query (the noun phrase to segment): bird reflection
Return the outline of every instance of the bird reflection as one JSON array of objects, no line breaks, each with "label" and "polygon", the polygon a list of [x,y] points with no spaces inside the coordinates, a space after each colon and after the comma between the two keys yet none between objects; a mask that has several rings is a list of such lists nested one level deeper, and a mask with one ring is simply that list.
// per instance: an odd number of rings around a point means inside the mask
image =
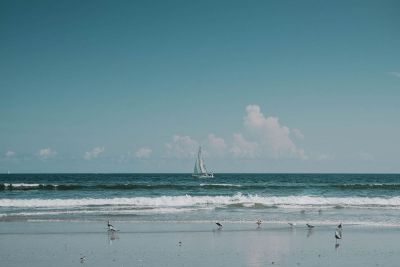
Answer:
[{"label": "bird reflection", "polygon": [[311,236],[313,233],[313,228],[312,230],[311,228],[307,230],[307,238]]},{"label": "bird reflection", "polygon": [[117,233],[113,231],[109,231],[108,233],[108,237],[109,245],[112,245],[113,241],[118,240],[119,238],[118,234]]}]

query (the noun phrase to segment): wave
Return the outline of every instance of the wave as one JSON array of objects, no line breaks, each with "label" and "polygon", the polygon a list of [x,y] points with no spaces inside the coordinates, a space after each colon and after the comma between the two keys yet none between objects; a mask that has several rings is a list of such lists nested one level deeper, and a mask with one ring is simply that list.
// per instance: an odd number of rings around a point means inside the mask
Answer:
[{"label": "wave", "polygon": [[[122,190],[159,189],[182,190],[195,190],[200,188],[207,189],[213,189],[235,187],[242,187],[242,185],[230,184],[208,184],[192,185],[170,184],[102,184],[90,185],[68,184],[57,184],[17,183],[5,183],[0,185],[0,190],[81,190],[118,190]],[[260,188],[259,186],[246,186],[246,189],[251,189]]]},{"label": "wave", "polygon": [[3,187],[6,188],[36,188],[40,186],[40,184],[35,184],[37,183],[32,184],[26,183],[17,183],[13,184],[9,183],[7,183],[3,184]]},{"label": "wave", "polygon": [[[0,214],[0,217],[27,216],[43,216],[66,215],[91,215],[89,214],[98,215],[104,214],[109,215],[127,215],[150,214],[154,214],[177,213],[181,213],[186,212],[197,211],[200,209],[194,208],[185,208],[167,207],[162,208],[142,209],[129,210],[131,209],[116,209],[118,210],[111,209],[101,210],[97,209],[91,210],[86,209],[68,210],[60,210],[62,209],[39,211],[29,211],[13,212],[5,214]],[[202,210],[207,209],[206,207]]]},{"label": "wave", "polygon": [[224,184],[218,183],[220,184],[200,184],[201,187],[241,187],[244,185],[232,184]]},{"label": "wave", "polygon": [[259,208],[261,204],[267,207],[295,208],[304,207],[313,207],[317,206],[324,207],[362,207],[373,207],[400,208],[400,197],[390,197],[386,198],[380,197],[331,197],[309,196],[270,196],[244,195],[239,193],[232,196],[193,196],[189,195],[173,196],[147,197],[115,198],[86,198],[64,199],[42,199],[38,198],[32,199],[0,199],[0,207],[25,207],[32,208],[36,207],[40,208],[65,207],[111,206],[128,206],[134,209],[138,208],[161,207],[227,207],[234,204],[241,205],[245,208],[254,206]]},{"label": "wave", "polygon": [[372,184],[336,184],[331,186],[337,188],[342,189],[400,189],[400,184],[384,184],[374,183]]},{"label": "wave", "polygon": [[[203,188],[204,189],[216,189],[234,187],[234,188],[238,187],[242,187],[242,185],[230,184],[201,184],[197,185],[171,184],[101,184],[93,186],[98,189],[118,189],[122,190],[139,189],[159,189],[182,190],[195,190]],[[253,186],[249,187],[252,188],[256,188]]]},{"label": "wave", "polygon": [[267,184],[245,184],[215,183],[187,184],[176,184],[160,183],[156,184],[134,183],[99,184],[50,184],[28,183],[4,183],[0,185],[0,191],[17,190],[98,190],[171,190],[184,191],[212,189],[229,190],[229,189],[234,190],[240,188],[241,191],[250,190],[296,190],[319,189],[325,190],[329,189],[336,190],[394,190],[400,189],[400,183],[354,183],[356,184],[314,183],[309,184],[301,183]]},{"label": "wave", "polygon": [[59,185],[55,184],[47,184],[27,183],[3,183],[5,184],[0,184],[0,190],[73,190],[82,188],[82,186],[77,184],[63,184]]}]

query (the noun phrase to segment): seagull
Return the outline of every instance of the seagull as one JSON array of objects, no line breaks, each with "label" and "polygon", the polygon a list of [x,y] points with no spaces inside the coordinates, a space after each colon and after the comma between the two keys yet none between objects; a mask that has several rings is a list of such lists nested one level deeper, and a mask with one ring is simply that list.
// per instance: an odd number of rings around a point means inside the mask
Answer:
[{"label": "seagull", "polygon": [[259,228],[262,223],[262,221],[261,220],[257,220],[256,224],[257,224]]},{"label": "seagull", "polygon": [[111,231],[114,232],[118,230],[111,224],[110,225],[110,221],[109,220],[107,224],[108,230],[109,231]]},{"label": "seagull", "polygon": [[182,244],[182,242],[180,241],[178,243],[180,247]]},{"label": "seagull", "polygon": [[217,227],[218,225],[218,229],[222,229],[223,227],[223,225],[221,223],[217,222],[216,223]]},{"label": "seagull", "polygon": [[289,227],[292,227],[296,226],[296,223],[289,222],[287,223],[291,226]]},{"label": "seagull", "polygon": [[341,223],[336,227],[341,230],[342,228],[342,223]]},{"label": "seagull", "polygon": [[83,257],[80,257],[80,262],[83,263],[86,261],[86,257],[85,256],[81,256]]},{"label": "seagull", "polygon": [[309,229],[311,229],[315,227],[315,226],[310,224],[306,224]]},{"label": "seagull", "polygon": [[342,239],[342,235],[337,231],[335,231],[335,235],[336,243],[337,244],[339,239]]}]

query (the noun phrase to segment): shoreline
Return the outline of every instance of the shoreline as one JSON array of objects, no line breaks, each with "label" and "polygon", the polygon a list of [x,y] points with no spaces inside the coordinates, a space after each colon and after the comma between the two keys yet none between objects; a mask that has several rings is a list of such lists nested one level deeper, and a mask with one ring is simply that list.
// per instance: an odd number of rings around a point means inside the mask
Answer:
[{"label": "shoreline", "polygon": [[[255,221],[234,221],[214,220],[210,221],[206,220],[202,221],[150,221],[132,221],[110,220],[115,226],[118,225],[119,233],[132,233],[141,231],[127,230],[131,228],[140,229],[150,229],[144,232],[151,232],[151,229],[161,229],[166,232],[180,231],[178,227],[182,227],[182,230],[187,229],[191,231],[197,231],[204,232],[217,230],[216,222],[223,224],[223,231],[239,232],[244,231],[309,231],[305,223],[296,221],[294,226],[290,226],[288,222],[269,222],[263,221],[259,228]],[[51,225],[50,229],[58,229],[59,231],[47,233],[70,233],[72,229],[76,229],[76,227],[91,226],[91,232],[96,233],[103,233],[107,226],[107,221],[100,221],[82,220],[78,221],[70,220],[31,220],[29,221],[0,221],[0,235],[7,234],[24,234],[33,229],[32,226],[38,226],[43,229],[47,229]],[[341,222],[344,229],[353,230],[400,231],[400,226],[374,225],[349,224]],[[337,227],[338,223],[316,224],[311,221],[307,222],[314,225],[313,231],[334,231]],[[11,228],[17,230],[16,232],[9,232],[9,226],[15,226]],[[58,225],[60,228],[53,228]]]},{"label": "shoreline", "polygon": [[[195,225],[213,225],[218,221],[227,225],[239,225],[246,226],[250,229],[255,225],[257,220],[261,219],[263,228],[270,228],[274,229],[281,228],[283,229],[288,228],[300,229],[305,228],[307,223],[312,224],[321,228],[335,228],[340,222],[347,227],[358,228],[375,228],[380,229],[385,228],[396,229],[400,229],[400,224],[396,223],[387,223],[379,221],[364,221],[332,220],[319,220],[311,219],[307,220],[303,219],[294,221],[286,220],[278,221],[280,220],[269,221],[261,216],[255,218],[243,220],[237,220],[225,219],[218,217],[212,220],[208,219],[201,220],[193,219],[195,220],[187,219],[169,219],[163,220],[147,219],[132,219],[128,218],[124,219],[120,217],[94,218],[90,218],[80,219],[76,218],[72,219],[64,219],[29,218],[23,219],[18,217],[14,218],[4,216],[3,219],[0,215],[0,225],[4,223],[7,224],[38,223],[81,224],[103,224],[107,221],[110,220],[116,223],[125,224],[161,224],[165,225],[174,224],[186,225],[190,224]],[[294,227],[290,227],[289,223],[295,223]]]},{"label": "shoreline", "polygon": [[[397,266],[400,259],[400,248],[397,243],[400,238],[400,228],[343,226],[343,240],[336,246],[334,236],[335,226],[317,226],[311,231],[297,224],[296,228],[285,227],[281,225],[265,223],[258,230],[255,223],[224,223],[223,230],[218,230],[215,224],[204,223],[126,222],[113,222],[114,226],[121,231],[113,233],[107,232],[106,223],[84,222],[0,222],[0,257],[4,266],[58,266],[62,267],[84,265],[93,266],[256,266]],[[79,260],[83,255],[87,258],[83,264]]]}]

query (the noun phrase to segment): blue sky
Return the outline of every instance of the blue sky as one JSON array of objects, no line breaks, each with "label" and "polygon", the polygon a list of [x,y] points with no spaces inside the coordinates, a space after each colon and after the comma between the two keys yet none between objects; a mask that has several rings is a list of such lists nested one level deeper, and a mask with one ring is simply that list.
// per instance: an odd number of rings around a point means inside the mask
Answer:
[{"label": "blue sky", "polygon": [[199,144],[203,146],[208,167],[216,172],[400,172],[400,33],[400,3],[396,1],[90,1],[1,1],[0,9],[0,172],[148,172],[191,172],[194,162],[193,156]]}]

